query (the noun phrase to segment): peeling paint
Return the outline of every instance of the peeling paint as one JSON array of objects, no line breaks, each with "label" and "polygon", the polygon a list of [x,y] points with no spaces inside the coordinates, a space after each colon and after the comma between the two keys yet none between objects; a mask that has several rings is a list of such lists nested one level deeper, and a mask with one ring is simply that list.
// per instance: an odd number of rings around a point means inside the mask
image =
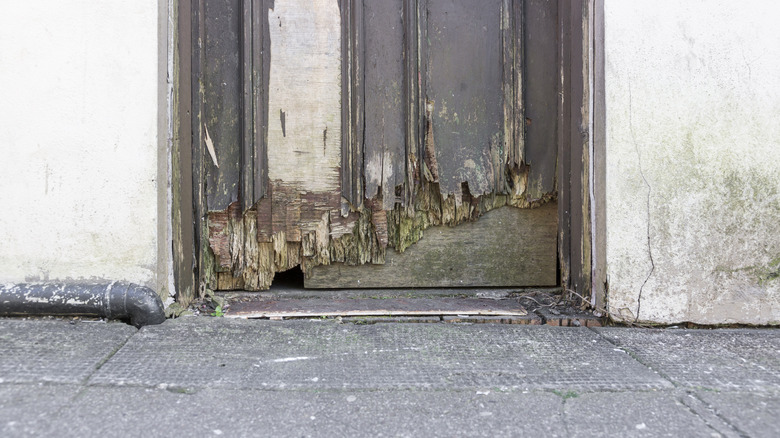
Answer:
[{"label": "peeling paint", "polygon": [[219,166],[215,150],[214,144],[209,134],[208,128],[204,126],[205,132],[205,143],[213,163],[218,169]]}]

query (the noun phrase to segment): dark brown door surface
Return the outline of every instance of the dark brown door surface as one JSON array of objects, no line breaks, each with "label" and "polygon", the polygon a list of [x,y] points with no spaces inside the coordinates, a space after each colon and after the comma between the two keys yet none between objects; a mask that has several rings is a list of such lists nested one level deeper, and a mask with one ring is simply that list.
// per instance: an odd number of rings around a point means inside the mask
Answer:
[{"label": "dark brown door surface", "polygon": [[351,287],[549,286],[557,284],[557,89],[557,2],[509,0],[201,0],[192,22],[200,38],[194,46],[193,73],[199,94],[194,103],[195,157],[196,190],[202,190],[205,201],[203,239],[205,277],[212,289],[267,289],[276,273],[301,265],[307,288]]}]

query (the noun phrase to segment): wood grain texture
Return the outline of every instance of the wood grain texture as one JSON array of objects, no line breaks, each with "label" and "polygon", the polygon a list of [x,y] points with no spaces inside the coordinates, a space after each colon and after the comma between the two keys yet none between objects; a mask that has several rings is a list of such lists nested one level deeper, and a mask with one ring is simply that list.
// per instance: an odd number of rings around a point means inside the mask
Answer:
[{"label": "wood grain texture", "polygon": [[341,171],[342,189],[342,195],[346,201],[342,206],[342,213],[346,214],[351,209],[358,209],[362,206],[363,198],[363,166],[365,94],[364,78],[365,64],[365,39],[363,9],[363,0],[342,0],[340,4],[342,35],[341,39],[342,85],[342,131],[342,167]]},{"label": "wood grain texture", "polygon": [[559,116],[559,158],[560,204],[559,215],[560,225],[559,250],[562,285],[585,297],[591,296],[594,276],[592,261],[594,253],[593,241],[594,217],[591,213],[591,184],[597,176],[591,174],[594,167],[591,130],[592,105],[591,49],[593,28],[590,21],[593,17],[591,9],[593,2],[582,0],[563,1],[558,2],[559,12],[559,26],[561,42],[560,65],[561,82]]},{"label": "wood grain texture", "polygon": [[268,16],[272,56],[270,61],[269,96],[268,158],[269,178],[273,183],[295,188],[301,192],[340,192],[341,136],[341,26],[338,0],[286,0],[276,1]]},{"label": "wood grain texture", "polygon": [[[220,165],[218,169],[203,153],[196,165],[204,170],[209,208],[202,238],[212,248],[202,254],[210,287],[268,289],[275,273],[299,264],[312,285],[319,281],[316,272],[334,272],[320,265],[337,264],[334,269],[358,273],[373,284],[340,284],[338,276],[324,287],[388,287],[388,275],[405,278],[413,271],[416,287],[549,285],[556,284],[554,190],[537,197],[527,197],[529,166],[524,162],[523,67],[528,61],[523,54],[523,6],[519,0],[472,2],[465,0],[284,0],[253,2],[249,0],[204,0],[202,34],[229,29],[212,58],[203,50],[203,65],[227,78],[234,69],[238,93],[217,96],[219,82],[202,81],[205,109],[209,96],[225,100],[214,125],[197,123],[202,131],[237,132],[235,143],[214,139]],[[233,23],[230,18],[207,13],[211,1],[214,11],[238,5],[243,18]],[[507,242],[521,242],[524,251],[501,253]],[[235,121],[225,103],[237,99]],[[259,198],[264,166],[268,180]],[[236,195],[227,188],[231,180],[238,186]],[[237,51],[235,69],[232,63],[231,47]],[[403,271],[392,270],[409,260]],[[223,209],[210,209],[231,200]],[[454,228],[431,228],[439,225],[458,226]],[[235,26],[238,37],[228,33]],[[404,251],[418,255],[411,260]],[[240,172],[231,170],[237,161]]]},{"label": "wood grain texture", "polygon": [[241,28],[242,32],[240,43],[241,53],[242,118],[241,123],[242,132],[241,179],[241,189],[240,194],[243,210],[246,211],[265,195],[267,182],[267,172],[266,139],[264,127],[267,121],[265,72],[264,63],[264,34],[267,27],[265,20],[268,14],[263,1],[242,0]]},{"label": "wood grain texture", "polygon": [[558,90],[560,79],[558,73],[558,6],[555,1],[545,0],[524,0],[525,27],[523,31],[525,50],[524,75],[526,132],[525,153],[525,162],[530,167],[528,177],[527,198],[537,199],[556,190],[556,167],[558,155],[556,140],[557,136],[557,112]]},{"label": "wood grain texture", "polygon": [[404,60],[403,94],[405,103],[404,114],[406,126],[405,151],[405,170],[406,178],[403,191],[403,201],[401,205],[406,207],[413,204],[415,181],[419,176],[418,160],[419,154],[419,148],[421,136],[422,117],[419,110],[421,101],[420,90],[421,84],[425,79],[419,60],[422,52],[419,43],[419,36],[420,16],[417,9],[418,5],[417,0],[403,0],[403,15],[404,37],[403,44]]},{"label": "wood grain texture", "polygon": [[593,274],[592,283],[593,303],[596,309],[606,308],[607,277],[606,250],[606,135],[605,42],[604,0],[595,0],[592,15],[594,32],[593,49],[593,91],[594,98],[593,117],[593,159],[591,163],[593,175],[593,188],[594,198],[591,207],[594,211],[593,218],[595,222],[593,227],[594,233],[592,237],[593,253]]},{"label": "wood grain texture", "polygon": [[435,149],[440,189],[444,195],[460,196],[463,183],[467,183],[470,191],[476,195],[503,191],[505,187],[496,187],[496,182],[504,172],[506,160],[503,144],[504,123],[503,112],[503,78],[502,0],[490,0],[477,3],[465,0],[427,0],[425,8],[419,12],[426,15],[426,34],[420,43],[425,46],[426,81],[425,86],[426,110],[432,129],[427,131],[426,149]]},{"label": "wood grain texture", "polygon": [[[338,2],[334,0],[305,1],[301,0],[276,1],[274,9],[268,11],[268,24],[271,52],[269,73],[268,110],[271,116],[268,129],[268,169],[272,196],[271,209],[272,233],[276,236],[282,233],[286,242],[301,242],[305,234],[312,233],[321,228],[323,221],[329,233],[330,217],[340,216],[342,139],[341,82],[341,21]],[[266,224],[258,224],[258,228],[264,228]]]},{"label": "wood grain texture", "polygon": [[204,27],[200,42],[203,46],[204,65],[202,73],[203,99],[202,110],[203,124],[213,141],[218,167],[210,157],[205,159],[203,168],[205,172],[207,207],[209,211],[224,210],[232,203],[238,200],[241,177],[242,134],[241,129],[242,107],[241,72],[240,58],[242,33],[241,24],[243,10],[240,0],[206,0],[201,18]]},{"label": "wood grain texture", "polygon": [[556,259],[556,206],[554,202],[535,209],[523,209],[504,207],[487,213],[477,221],[463,224],[456,227],[436,227],[427,229],[422,239],[402,253],[388,249],[384,265],[346,266],[342,264],[313,267],[305,282],[306,288],[425,287],[514,286],[549,286],[557,284]]},{"label": "wood grain texture", "polygon": [[573,0],[568,5],[569,9],[571,28],[570,32],[571,60],[569,75],[571,79],[568,100],[570,107],[570,135],[569,142],[571,167],[569,180],[571,197],[570,202],[570,225],[571,239],[570,280],[567,286],[584,296],[590,295],[590,256],[589,171],[589,127],[588,120],[590,112],[587,82],[589,65],[587,55],[588,38],[586,8],[587,0]]},{"label": "wood grain texture", "polygon": [[[525,0],[506,0],[511,27],[511,31],[505,30],[505,37],[513,38],[514,47],[509,48],[505,41],[505,51],[511,50],[513,58],[511,83],[513,95],[513,101],[511,118],[512,134],[512,140],[509,145],[508,162],[510,169],[520,169],[524,163],[526,138],[525,109],[526,92],[525,88],[526,66],[527,62],[525,56],[525,15],[524,8]],[[505,112],[505,117],[510,117],[509,112]],[[505,60],[505,71],[509,62]],[[509,83],[505,81],[504,87],[508,87]]]},{"label": "wood grain texture", "polygon": [[191,113],[192,148],[192,173],[193,187],[192,202],[194,209],[193,219],[194,225],[194,246],[198,249],[194,267],[197,289],[196,297],[203,297],[208,286],[213,283],[209,273],[213,270],[213,261],[208,248],[209,239],[206,218],[208,209],[207,204],[205,182],[205,144],[204,115],[203,111],[205,98],[204,81],[205,52],[202,43],[205,32],[205,0],[197,0],[192,3],[191,30],[191,46],[193,50],[191,61],[192,74],[191,81],[192,108]]},{"label": "wood grain texture", "polygon": [[171,203],[172,246],[174,281],[177,302],[186,307],[195,297],[197,284],[193,269],[193,262],[196,250],[194,244],[194,225],[192,158],[192,118],[191,114],[192,104],[192,2],[177,3],[175,22],[176,47],[174,54],[174,95],[172,111],[174,115],[172,148],[171,155]]},{"label": "wood grain texture", "polygon": [[[257,149],[256,128],[257,121],[255,100],[257,77],[254,63],[255,59],[253,46],[254,41],[253,0],[242,0],[241,29],[242,33],[240,38],[241,52],[240,56],[242,93],[241,97],[242,111],[241,127],[242,131],[241,177],[241,189],[240,193],[243,210],[248,210],[255,202],[255,173],[261,173],[260,169],[255,169]],[[258,188],[262,191],[262,187]]]},{"label": "wood grain texture", "polygon": [[558,67],[557,78],[559,79],[557,104],[558,108],[558,131],[557,135],[558,149],[558,180],[561,184],[558,197],[558,221],[559,225],[558,250],[561,283],[564,287],[570,285],[571,273],[572,243],[571,230],[571,216],[570,212],[572,195],[570,191],[571,165],[571,149],[570,145],[571,129],[571,107],[569,103],[571,82],[571,15],[568,11],[569,2],[565,0],[557,0],[558,8],[558,27],[560,48],[558,52]]},{"label": "wood grain texture", "polygon": [[380,197],[382,210],[392,210],[396,201],[396,187],[403,185],[406,178],[405,171],[405,141],[406,135],[405,106],[403,90],[404,66],[404,50],[403,4],[402,0],[365,0],[363,11],[364,16],[365,54],[365,133],[364,153],[365,197],[370,198]]}]

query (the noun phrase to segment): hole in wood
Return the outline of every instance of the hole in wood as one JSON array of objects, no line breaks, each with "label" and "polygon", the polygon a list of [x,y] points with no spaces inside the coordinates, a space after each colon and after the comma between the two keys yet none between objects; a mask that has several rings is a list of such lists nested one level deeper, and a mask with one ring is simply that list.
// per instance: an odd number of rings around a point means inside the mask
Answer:
[{"label": "hole in wood", "polygon": [[277,272],[274,276],[271,287],[275,289],[304,289],[304,275],[299,265],[295,267],[285,271]]}]

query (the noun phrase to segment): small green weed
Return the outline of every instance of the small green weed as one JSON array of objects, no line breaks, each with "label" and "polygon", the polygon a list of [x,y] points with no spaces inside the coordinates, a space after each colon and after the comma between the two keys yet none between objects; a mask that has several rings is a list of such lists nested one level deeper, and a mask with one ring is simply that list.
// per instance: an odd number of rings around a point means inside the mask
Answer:
[{"label": "small green weed", "polygon": [[561,397],[565,400],[579,397],[579,393],[578,395],[575,391],[569,391],[565,393],[562,392],[562,391],[554,390],[552,392],[557,395]]}]

